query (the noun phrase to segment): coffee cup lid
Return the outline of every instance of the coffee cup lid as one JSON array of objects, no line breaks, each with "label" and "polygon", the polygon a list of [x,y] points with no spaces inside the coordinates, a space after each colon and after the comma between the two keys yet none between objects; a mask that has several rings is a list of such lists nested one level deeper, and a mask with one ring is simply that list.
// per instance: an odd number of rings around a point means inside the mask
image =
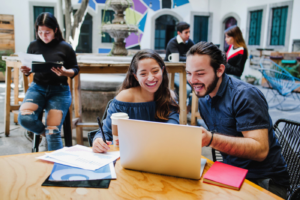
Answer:
[{"label": "coffee cup lid", "polygon": [[118,112],[120,113],[113,113],[111,116],[111,118],[120,119],[128,118],[128,114],[126,113]]}]

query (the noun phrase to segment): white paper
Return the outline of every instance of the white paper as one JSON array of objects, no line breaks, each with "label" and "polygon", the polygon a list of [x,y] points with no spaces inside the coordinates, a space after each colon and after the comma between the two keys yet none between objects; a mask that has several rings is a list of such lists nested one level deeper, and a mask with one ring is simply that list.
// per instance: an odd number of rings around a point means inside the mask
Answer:
[{"label": "white paper", "polygon": [[206,159],[201,158],[201,165],[200,178],[202,176],[204,169],[205,166],[207,161],[206,160]]},{"label": "white paper", "polygon": [[94,153],[91,148],[79,145],[75,145],[75,146],[67,148],[64,148],[47,154],[43,156],[37,157],[39,159],[55,162],[80,168],[90,170],[95,170],[115,160],[120,157],[120,152],[118,151],[103,153]]},{"label": "white paper", "polygon": [[31,68],[32,64],[32,61],[43,62],[45,62],[45,60],[42,54],[29,54],[21,52],[17,53],[20,60],[22,64],[22,66],[28,66],[26,67]]}]

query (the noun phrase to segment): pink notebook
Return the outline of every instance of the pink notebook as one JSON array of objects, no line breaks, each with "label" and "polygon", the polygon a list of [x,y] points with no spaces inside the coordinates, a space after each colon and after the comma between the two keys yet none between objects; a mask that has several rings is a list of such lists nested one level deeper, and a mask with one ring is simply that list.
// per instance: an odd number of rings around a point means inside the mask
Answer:
[{"label": "pink notebook", "polygon": [[248,171],[248,170],[233,166],[216,161],[204,175],[203,180],[203,182],[208,183],[214,184],[216,185],[225,187],[237,190],[239,190],[245,178]]}]

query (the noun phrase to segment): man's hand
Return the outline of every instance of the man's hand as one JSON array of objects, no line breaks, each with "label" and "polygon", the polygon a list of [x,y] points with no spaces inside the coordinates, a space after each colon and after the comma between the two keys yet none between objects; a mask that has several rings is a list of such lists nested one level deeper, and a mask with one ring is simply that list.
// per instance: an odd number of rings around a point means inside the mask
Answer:
[{"label": "man's hand", "polygon": [[200,128],[202,131],[202,147],[203,147],[208,145],[211,139],[212,135],[213,134],[205,129],[206,128],[201,127]]},{"label": "man's hand", "polygon": [[21,66],[20,70],[23,74],[28,75],[30,72],[31,70],[32,69],[26,66]]},{"label": "man's hand", "polygon": [[107,141],[107,144],[104,142],[102,138],[97,138],[93,143],[92,150],[93,148],[93,152],[98,153],[105,153],[111,148],[107,145],[113,144],[112,143],[111,141]]}]

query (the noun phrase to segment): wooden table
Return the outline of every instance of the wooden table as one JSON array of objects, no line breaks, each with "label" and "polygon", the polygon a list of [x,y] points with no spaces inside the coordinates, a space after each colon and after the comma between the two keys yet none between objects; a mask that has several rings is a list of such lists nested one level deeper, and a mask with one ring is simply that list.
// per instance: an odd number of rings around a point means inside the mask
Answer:
[{"label": "wooden table", "polygon": [[[112,180],[108,189],[78,188],[56,187],[42,187],[41,185],[50,174],[54,163],[38,160],[35,158],[44,154],[44,152],[40,153],[32,153],[7,156],[0,156],[0,199],[10,200],[11,199],[106,199],[177,199],[175,200],[184,199],[227,199],[231,200],[238,199],[247,199],[251,200],[258,199],[266,200],[277,199],[282,199],[275,195],[247,180],[243,184],[239,192],[238,191],[204,183],[202,179],[198,180],[192,180],[148,173],[123,169],[118,160],[115,167],[117,176],[117,180]],[[204,170],[204,174],[214,162],[208,160]],[[112,148],[112,150],[119,150]]]},{"label": "wooden table", "polygon": [[[82,127],[98,127],[97,123],[82,123],[82,112],[80,78],[80,74],[85,73],[126,73],[130,64],[132,57],[119,57],[99,56],[92,54],[79,54],[77,57],[78,65],[80,69],[79,75],[74,78],[73,85],[70,81],[71,92],[74,88],[73,94],[74,102],[74,113],[75,117],[72,121],[72,128],[76,128],[76,134],[77,144],[83,144],[82,131]],[[175,63],[166,62],[165,64],[168,71],[170,80],[169,85],[171,89],[174,89],[174,73],[179,73],[180,77],[179,95],[180,117],[180,124],[187,124],[186,101],[186,78],[185,63],[181,62]],[[14,98],[15,96],[15,104],[11,106],[10,97],[10,92],[11,88],[10,84],[11,78],[11,71],[13,68],[16,73],[21,65],[21,63],[17,57],[3,56],[3,60],[5,60],[7,64],[6,73],[6,87],[5,110],[5,133],[7,137],[9,135],[10,113],[11,111],[19,109],[18,100],[18,88],[15,89]],[[28,88],[28,81],[26,77],[25,80],[24,86]],[[18,81],[15,77],[14,81]]]}]

